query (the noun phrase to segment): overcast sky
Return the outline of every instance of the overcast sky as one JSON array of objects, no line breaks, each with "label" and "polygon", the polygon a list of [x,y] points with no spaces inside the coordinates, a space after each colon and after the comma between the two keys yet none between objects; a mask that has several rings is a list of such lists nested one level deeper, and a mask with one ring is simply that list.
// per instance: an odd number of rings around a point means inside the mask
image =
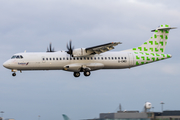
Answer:
[{"label": "overcast sky", "polygon": [[168,24],[174,27],[180,27],[180,1],[178,0],[126,0],[37,0],[0,0],[0,53],[1,57],[0,61],[1,65],[0,70],[1,74],[0,85],[0,111],[6,111],[3,115],[6,118],[14,118],[17,120],[38,120],[38,115],[40,115],[42,120],[63,120],[62,114],[67,114],[73,120],[99,117],[99,113],[116,112],[119,104],[121,103],[123,110],[142,110],[145,102],[150,101],[154,107],[154,111],[161,111],[160,101],[164,101],[164,110],[180,110],[179,98],[180,86],[180,73],[180,53],[179,55],[180,48],[179,29],[171,30],[169,36],[168,42],[165,53],[171,54],[173,58],[150,64],[129,69],[115,70],[102,70],[92,72],[90,77],[85,77],[82,75],[78,78],[74,78],[73,73],[62,71],[27,71],[22,73],[18,72],[16,77],[12,77],[10,70],[4,68],[2,64],[14,54],[22,51],[33,52],[45,52],[50,41],[56,50],[66,50],[66,44],[72,38],[73,44],[76,48],[83,47],[89,47],[115,41],[121,41],[123,44],[116,46],[115,51],[125,50],[131,48],[139,46],[152,36],[151,30],[156,28],[162,24]]}]

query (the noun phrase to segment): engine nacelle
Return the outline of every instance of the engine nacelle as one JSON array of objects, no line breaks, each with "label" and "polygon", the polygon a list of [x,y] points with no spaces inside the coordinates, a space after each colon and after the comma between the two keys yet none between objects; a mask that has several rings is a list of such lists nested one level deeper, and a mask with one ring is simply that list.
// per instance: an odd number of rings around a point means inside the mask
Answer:
[{"label": "engine nacelle", "polygon": [[73,55],[74,57],[87,56],[91,54],[92,53],[88,52],[90,53],[86,52],[85,48],[78,48],[73,50]]}]

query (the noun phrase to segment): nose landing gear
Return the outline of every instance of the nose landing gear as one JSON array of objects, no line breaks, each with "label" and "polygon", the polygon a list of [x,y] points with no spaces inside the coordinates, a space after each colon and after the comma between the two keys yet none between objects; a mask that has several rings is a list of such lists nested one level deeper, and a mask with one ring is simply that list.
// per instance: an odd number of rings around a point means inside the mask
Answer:
[{"label": "nose landing gear", "polygon": [[12,72],[12,76],[15,77],[16,75],[15,71],[13,74]]},{"label": "nose landing gear", "polygon": [[11,71],[13,72],[12,75],[14,78],[16,75],[17,69],[12,69]]}]

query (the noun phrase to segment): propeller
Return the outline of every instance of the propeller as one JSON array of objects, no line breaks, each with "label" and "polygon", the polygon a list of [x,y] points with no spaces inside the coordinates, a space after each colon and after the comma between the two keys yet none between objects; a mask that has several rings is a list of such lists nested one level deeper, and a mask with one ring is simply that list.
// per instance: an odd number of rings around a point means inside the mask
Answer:
[{"label": "propeller", "polygon": [[73,57],[73,51],[74,47],[72,47],[72,41],[70,39],[69,44],[69,46],[67,42],[67,47],[68,51],[65,51],[72,56],[70,57]]},{"label": "propeller", "polygon": [[45,52],[55,52],[54,49],[53,47],[52,49],[52,44],[50,42],[49,47],[49,49],[47,46],[47,51]]}]

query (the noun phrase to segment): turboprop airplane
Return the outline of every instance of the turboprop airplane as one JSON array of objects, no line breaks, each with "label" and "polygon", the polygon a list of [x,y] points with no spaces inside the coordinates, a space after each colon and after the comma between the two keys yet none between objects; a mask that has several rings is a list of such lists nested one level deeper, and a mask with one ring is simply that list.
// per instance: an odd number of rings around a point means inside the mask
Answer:
[{"label": "turboprop airplane", "polygon": [[153,36],[147,41],[142,44],[141,46],[126,50],[114,52],[106,52],[112,50],[116,46],[122,43],[118,42],[114,42],[86,48],[80,48],[74,49],[74,47],[72,47],[72,43],[70,40],[69,46],[67,43],[67,47],[68,51],[59,51],[55,52],[51,47],[51,43],[49,49],[47,49],[47,52],[33,52],[29,53],[27,52],[14,54],[11,58],[11,59],[8,60],[2,65],[6,68],[11,69],[12,73],[12,76],[16,76],[16,72],[19,71],[21,72],[25,70],[63,70],[67,71],[74,72],[74,77],[78,77],[80,76],[80,72],[84,72],[85,77],[86,76],[90,76],[92,70],[93,71],[103,69],[121,69],[134,67],[162,60],[169,58],[171,58],[171,54],[164,54],[166,45],[167,43],[169,31],[171,29],[175,29],[175,27],[171,27],[168,25],[160,25],[159,27],[154,30],[151,31],[154,32]]}]

